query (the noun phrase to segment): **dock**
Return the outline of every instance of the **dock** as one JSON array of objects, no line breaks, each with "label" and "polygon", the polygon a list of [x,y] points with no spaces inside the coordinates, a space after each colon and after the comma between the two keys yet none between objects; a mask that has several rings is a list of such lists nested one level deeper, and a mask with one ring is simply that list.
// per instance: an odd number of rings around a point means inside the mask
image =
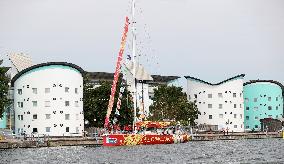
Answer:
[{"label": "dock", "polygon": [[[24,148],[29,148],[50,147],[71,146],[82,146],[95,147],[102,146],[102,138],[100,137],[95,138],[91,137],[87,137],[83,138],[79,138],[28,138],[27,140],[19,139],[14,139],[0,140],[0,149]],[[263,133],[240,133],[218,134],[209,133],[203,134],[196,134],[192,135],[191,139],[192,140],[188,142],[197,141],[205,141],[226,140],[232,140],[253,139],[263,139],[280,138],[284,137],[282,133],[275,132],[271,132],[265,133],[261,132]]]},{"label": "dock", "polygon": [[47,139],[39,138],[34,138],[32,139],[23,140],[15,139],[1,140],[0,143],[0,149],[22,148],[29,148],[48,147],[68,146],[91,146],[95,147],[98,146],[102,146],[102,139],[100,138],[51,138]]},{"label": "dock", "polygon": [[205,141],[222,140],[232,140],[249,139],[260,139],[277,138],[282,138],[282,134],[277,132],[272,132],[266,133],[263,132],[259,133],[238,133],[220,134],[209,134],[211,133],[203,134],[196,134],[192,135],[192,141]]}]

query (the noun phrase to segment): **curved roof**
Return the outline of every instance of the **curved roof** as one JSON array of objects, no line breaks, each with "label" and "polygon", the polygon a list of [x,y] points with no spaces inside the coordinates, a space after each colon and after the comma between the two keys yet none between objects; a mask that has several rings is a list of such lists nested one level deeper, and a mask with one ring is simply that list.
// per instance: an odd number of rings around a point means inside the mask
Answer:
[{"label": "curved roof", "polygon": [[200,82],[203,83],[214,86],[217,85],[218,85],[228,82],[228,81],[233,80],[238,78],[242,78],[246,75],[245,74],[242,74],[235,76],[220,82],[215,84],[210,83],[197,78],[188,76],[183,76],[187,79],[192,79]]},{"label": "curved roof", "polygon": [[74,64],[65,62],[46,62],[48,63],[43,63],[35,65],[34,65],[23,70],[18,73],[13,77],[11,81],[11,85],[14,86],[14,82],[20,77],[24,74],[34,69],[36,69],[42,67],[53,65],[58,65],[71,67],[79,71],[82,75],[84,74],[84,70],[80,67]]},{"label": "curved roof", "polygon": [[261,82],[272,83],[277,85],[281,87],[283,91],[284,89],[283,83],[282,85],[280,82],[272,80],[250,80],[250,81],[243,84],[243,86],[247,85]]}]

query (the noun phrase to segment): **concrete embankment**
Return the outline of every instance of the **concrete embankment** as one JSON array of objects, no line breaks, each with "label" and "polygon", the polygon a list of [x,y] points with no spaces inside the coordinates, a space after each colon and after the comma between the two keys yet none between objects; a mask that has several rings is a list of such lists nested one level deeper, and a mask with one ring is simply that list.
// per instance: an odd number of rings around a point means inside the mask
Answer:
[{"label": "concrete embankment", "polygon": [[[93,138],[29,138],[26,140],[12,139],[0,141],[0,149],[21,148],[26,148],[47,147],[70,146],[101,146],[102,144],[102,138],[95,139]],[[282,138],[282,134],[280,133],[275,132],[272,132],[268,133],[237,133],[221,134],[196,134],[192,136],[192,141],[204,141],[225,140],[230,140],[251,139],[261,139],[278,138]]]},{"label": "concrete embankment", "polygon": [[29,148],[44,147],[48,147],[67,146],[100,146],[102,145],[102,141],[100,137],[98,140],[91,138],[54,138],[50,139],[36,138],[32,138],[34,139],[20,140],[14,139],[4,140],[0,141],[0,149],[20,148]]},{"label": "concrete embankment", "polygon": [[193,141],[204,141],[221,140],[231,140],[248,139],[260,139],[277,138],[282,138],[282,134],[277,132],[270,132],[268,133],[238,133],[220,134],[209,134],[211,133],[205,134],[201,134],[193,135],[192,138]]}]

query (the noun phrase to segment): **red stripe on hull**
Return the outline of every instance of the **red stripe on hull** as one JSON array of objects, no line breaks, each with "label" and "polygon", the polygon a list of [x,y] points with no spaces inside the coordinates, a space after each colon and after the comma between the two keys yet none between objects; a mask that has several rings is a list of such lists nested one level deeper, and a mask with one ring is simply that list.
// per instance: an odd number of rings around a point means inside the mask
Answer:
[{"label": "red stripe on hull", "polygon": [[148,135],[136,134],[111,134],[103,136],[103,146],[122,146],[139,145],[143,145],[162,144],[168,144],[179,143],[183,143],[188,141],[190,137],[187,135],[154,135],[146,134]]}]

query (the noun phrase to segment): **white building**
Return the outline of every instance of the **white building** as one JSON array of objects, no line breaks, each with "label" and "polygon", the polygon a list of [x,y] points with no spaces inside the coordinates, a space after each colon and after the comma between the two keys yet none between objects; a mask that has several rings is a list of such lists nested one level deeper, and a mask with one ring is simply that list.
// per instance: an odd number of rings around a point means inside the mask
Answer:
[{"label": "white building", "polygon": [[61,62],[51,62],[35,65],[23,70],[16,75],[12,80],[12,85],[14,88],[14,98],[15,120],[15,130],[16,134],[24,132],[27,134],[35,133],[44,134],[51,136],[81,136],[84,129],[83,100],[83,70],[74,64]]},{"label": "white building", "polygon": [[217,84],[212,84],[196,78],[188,76],[184,76],[187,80],[187,93],[189,101],[195,102],[197,106],[200,113],[196,121],[198,124],[217,125],[219,130],[226,129],[230,131],[239,132],[244,132],[244,127],[243,92],[243,81],[244,73],[221,82]]}]

